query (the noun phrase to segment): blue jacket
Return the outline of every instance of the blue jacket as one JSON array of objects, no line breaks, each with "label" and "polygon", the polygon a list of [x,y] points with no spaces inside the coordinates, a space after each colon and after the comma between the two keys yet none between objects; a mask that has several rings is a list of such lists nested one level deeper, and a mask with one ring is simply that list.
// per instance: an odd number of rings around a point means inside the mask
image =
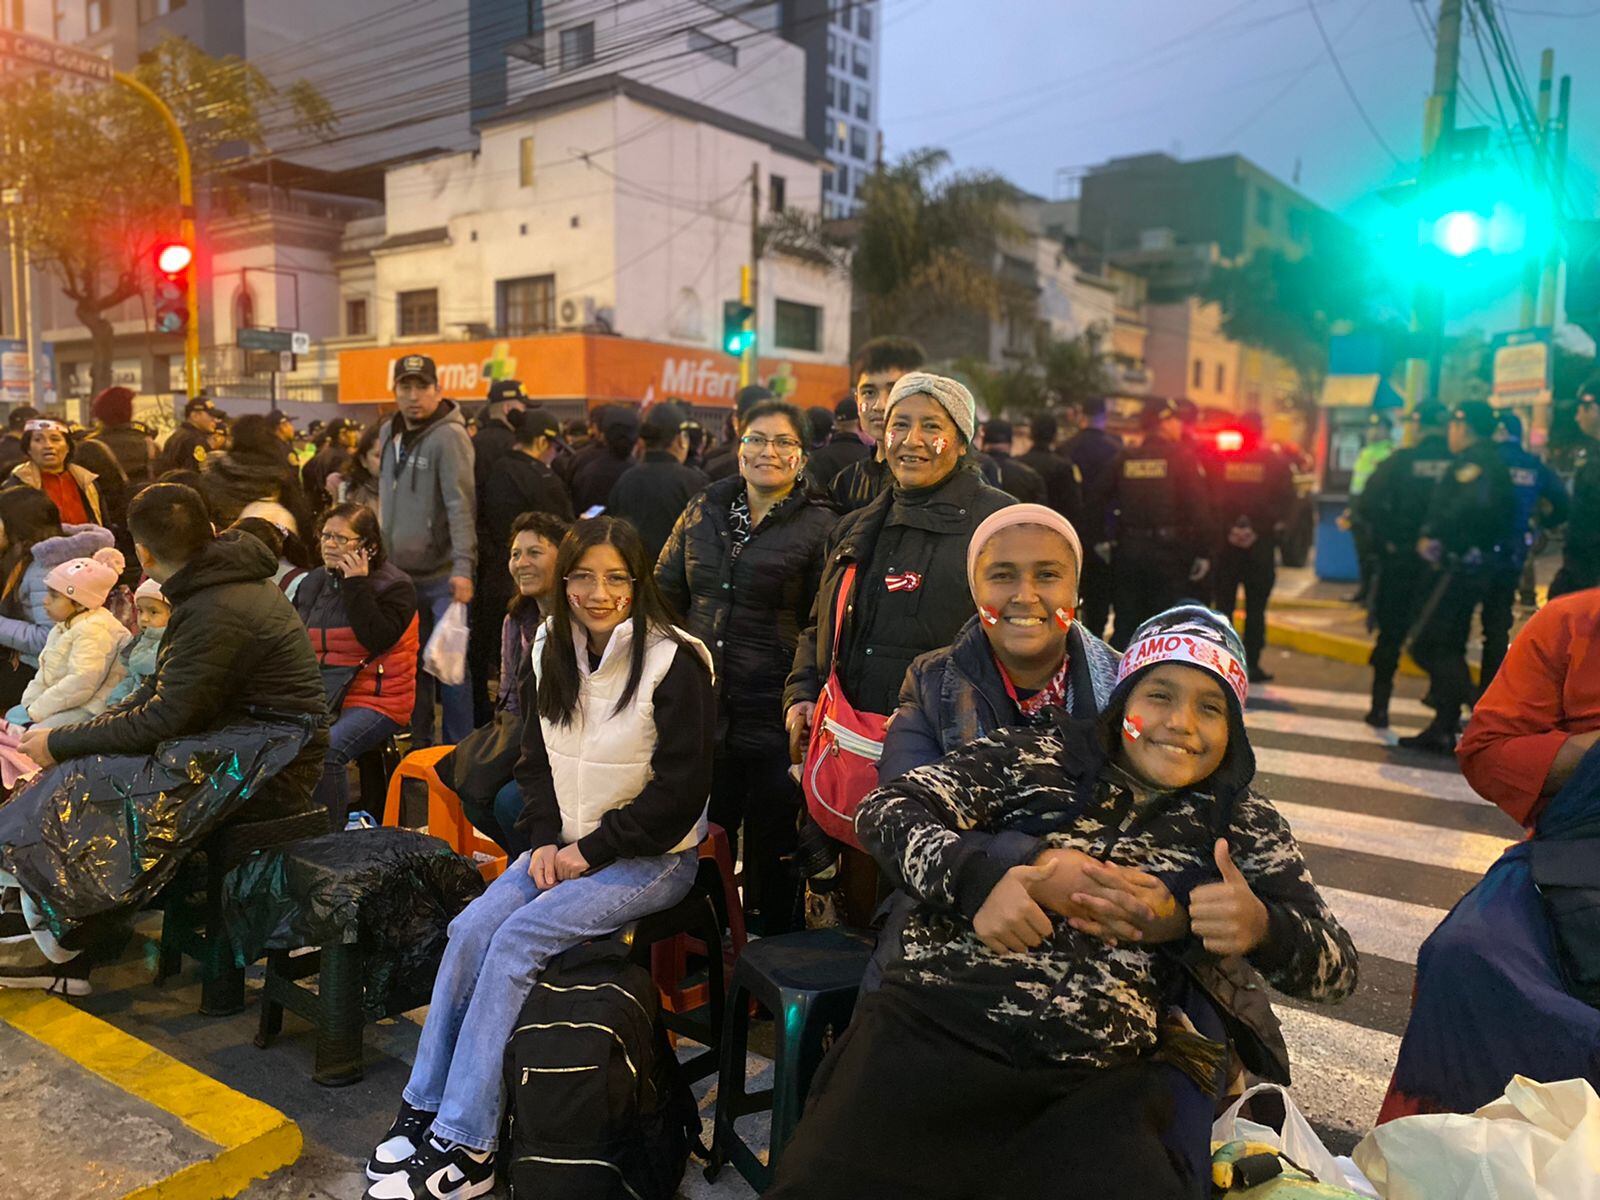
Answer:
[{"label": "blue jacket", "polygon": [[[1542,459],[1514,442],[1496,442],[1496,448],[1510,473],[1515,500],[1512,535],[1507,547],[1514,567],[1521,568],[1530,549],[1532,524],[1536,521],[1541,529],[1553,529],[1566,522],[1570,499],[1560,478]],[[1549,513],[1541,515],[1538,508],[1541,501],[1547,501],[1550,506]]]},{"label": "blue jacket", "polygon": [[165,627],[144,630],[124,648],[120,655],[127,673],[108,696],[106,705],[108,709],[122,703],[150,676],[154,674]]},{"label": "blue jacket", "polygon": [[[1021,723],[1020,712],[1007,691],[980,622],[975,615],[966,622],[950,646],[921,655],[912,662],[901,688],[898,708],[887,731],[877,772],[882,785],[1000,728]],[[1101,711],[1115,685],[1120,654],[1075,622],[1068,634],[1069,682],[1065,708],[1075,717],[1092,720]]]},{"label": "blue jacket", "polygon": [[66,525],[62,536],[44,539],[33,546],[31,563],[25,571],[18,588],[16,610],[24,617],[0,616],[0,646],[18,652],[22,662],[37,669],[39,654],[55,624],[43,610],[47,591],[44,582],[45,575],[54,567],[75,558],[92,556],[97,550],[113,546],[114,538],[110,531],[99,525]]}]

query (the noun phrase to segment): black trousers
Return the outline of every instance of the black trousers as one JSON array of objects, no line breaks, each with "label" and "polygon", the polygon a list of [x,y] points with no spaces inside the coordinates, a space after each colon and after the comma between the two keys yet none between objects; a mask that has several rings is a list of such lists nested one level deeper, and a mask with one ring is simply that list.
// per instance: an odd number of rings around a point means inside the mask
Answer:
[{"label": "black trousers", "polygon": [[992,1056],[943,1030],[887,988],[865,996],[848,1028],[818,1068],[796,1135],[779,1159],[775,1181],[765,1200],[1094,1200],[1104,1197],[1175,1200],[1193,1194],[1185,1170],[1160,1140],[1171,1122],[1172,1094],[1159,1064],[1139,1062],[1109,1070],[1013,1063]]},{"label": "black trousers", "polygon": [[1488,589],[1489,575],[1487,571],[1463,572],[1450,573],[1429,615],[1418,631],[1411,649],[1413,657],[1428,672],[1431,692],[1438,708],[1432,726],[1453,734],[1459,730],[1461,708],[1471,702],[1473,686],[1466,653],[1474,612],[1484,600]]},{"label": "black trousers", "polygon": [[1086,547],[1085,561],[1082,567],[1079,583],[1080,600],[1078,618],[1087,630],[1098,637],[1104,637],[1112,605],[1112,568]]},{"label": "black trousers", "polygon": [[1433,576],[1432,570],[1408,548],[1382,558],[1370,612],[1376,627],[1376,639],[1369,661],[1373,668],[1373,699],[1375,704],[1386,706],[1392,693],[1393,683],[1405,642],[1426,598]]},{"label": "black trousers", "polygon": [[1111,644],[1118,650],[1125,650],[1137,627],[1151,617],[1173,606],[1196,590],[1187,580],[1194,554],[1171,543],[1150,539],[1129,539],[1118,542],[1112,562],[1112,594],[1115,622]]},{"label": "black trousers", "polygon": [[1245,602],[1244,646],[1249,667],[1257,668],[1266,639],[1266,612],[1276,573],[1276,546],[1270,538],[1260,538],[1248,550],[1225,544],[1219,552],[1213,573],[1215,581],[1215,608],[1231,618],[1235,608],[1239,588],[1243,586]]},{"label": "black trousers", "polygon": [[1577,591],[1600,586],[1600,552],[1581,551],[1576,553],[1569,549],[1564,557],[1563,564],[1548,588],[1548,598],[1552,599]]},{"label": "black trousers", "polygon": [[1483,637],[1483,649],[1479,680],[1479,691],[1486,690],[1494,678],[1507,653],[1514,616],[1514,607],[1522,573],[1521,567],[1507,567],[1492,570],[1485,580],[1481,617]]},{"label": "black trousers", "polygon": [[742,824],[744,845],[743,890],[746,924],[751,932],[767,936],[802,928],[801,877],[784,859],[794,853],[801,802],[799,787],[790,776],[786,749],[774,753],[740,754],[721,751],[715,756],[708,817],[727,831],[737,860]]},{"label": "black trousers", "polygon": [[471,606],[468,651],[475,728],[488,724],[493,719],[494,707],[489,694],[489,681],[499,677],[502,628],[508,605],[516,588],[504,566],[504,555],[496,560],[497,571],[480,571],[474,587],[474,598]]}]

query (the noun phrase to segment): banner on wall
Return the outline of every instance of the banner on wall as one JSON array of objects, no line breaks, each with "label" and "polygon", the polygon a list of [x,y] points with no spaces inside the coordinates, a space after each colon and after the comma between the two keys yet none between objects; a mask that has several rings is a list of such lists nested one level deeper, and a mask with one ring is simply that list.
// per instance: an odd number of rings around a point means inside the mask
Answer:
[{"label": "banner on wall", "polygon": [[[485,399],[491,382],[515,377],[532,399],[616,401],[649,404],[672,395],[695,406],[732,408],[739,388],[737,360],[713,350],[592,334],[570,333],[482,341],[427,343],[342,351],[339,355],[339,397],[341,404],[391,401],[394,364],[405,354],[428,354],[438,365],[442,392],[453,399]],[[806,363],[771,357],[759,361],[759,380],[781,397],[804,407],[833,405],[849,388],[849,369],[843,365]]]}]

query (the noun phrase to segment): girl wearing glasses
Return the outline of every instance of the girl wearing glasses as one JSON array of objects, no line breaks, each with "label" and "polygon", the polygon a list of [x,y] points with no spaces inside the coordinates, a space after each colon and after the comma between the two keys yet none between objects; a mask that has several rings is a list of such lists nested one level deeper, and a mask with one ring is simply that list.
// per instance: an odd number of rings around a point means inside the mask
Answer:
[{"label": "girl wearing glasses", "polygon": [[742,414],[737,452],[738,474],[713,483],[682,511],[656,567],[656,580],[668,602],[713,655],[719,691],[718,747],[711,794],[710,819],[725,828],[737,847],[741,822],[745,830],[745,900],[748,927],[760,934],[779,934],[797,926],[800,890],[798,879],[780,863],[794,848],[799,792],[788,772],[789,758],[781,708],[783,686],[820,580],[822,547],[838,515],[805,478],[807,421],[794,405],[767,399]]},{"label": "girl wearing glasses", "polygon": [[578,522],[558,548],[554,605],[533,646],[533,672],[526,689],[523,752],[516,773],[526,804],[519,826],[535,848],[523,854],[454,921],[400,1112],[368,1162],[369,1200],[397,1200],[429,1194],[430,1179],[447,1172],[461,1198],[485,1195],[493,1189],[493,1154],[502,1124],[502,1059],[518,1013],[546,962],[566,949],[673,905],[687,894],[697,871],[697,846],[705,834],[715,725],[710,653],[698,640],[673,626],[637,533],[624,520],[604,517]]}]

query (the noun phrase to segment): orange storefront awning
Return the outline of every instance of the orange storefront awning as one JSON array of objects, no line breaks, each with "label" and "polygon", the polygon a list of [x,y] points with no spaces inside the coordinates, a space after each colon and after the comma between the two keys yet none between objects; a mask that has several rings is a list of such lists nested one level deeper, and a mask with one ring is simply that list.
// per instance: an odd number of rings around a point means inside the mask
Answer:
[{"label": "orange storefront awning", "polygon": [[[339,399],[341,403],[391,402],[393,365],[403,354],[431,355],[439,367],[441,389],[451,399],[485,399],[491,381],[515,377],[532,399],[619,401],[648,404],[674,395],[695,406],[732,408],[738,389],[738,360],[713,350],[592,334],[562,333],[528,337],[464,342],[438,342],[342,351],[339,355]],[[830,408],[849,388],[849,369],[842,365],[803,363],[777,358],[761,358],[759,364],[760,380],[781,396],[804,407],[824,405]]]}]

